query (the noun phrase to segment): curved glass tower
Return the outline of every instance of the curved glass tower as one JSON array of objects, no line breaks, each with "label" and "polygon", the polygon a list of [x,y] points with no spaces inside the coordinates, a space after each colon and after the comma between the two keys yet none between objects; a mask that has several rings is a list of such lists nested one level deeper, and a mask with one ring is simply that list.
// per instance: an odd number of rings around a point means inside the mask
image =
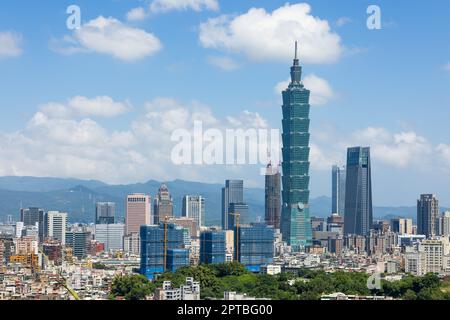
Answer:
[{"label": "curved glass tower", "polygon": [[310,91],[305,88],[301,81],[302,71],[297,54],[297,41],[295,47],[295,57],[293,66],[291,68],[291,82],[286,90],[282,92],[283,102],[282,110],[283,114],[282,126],[283,130],[282,137],[283,145],[282,152],[283,158],[282,167],[283,171],[282,182],[283,189],[282,194],[283,202],[281,228],[283,239],[289,245],[296,251],[300,250],[306,246],[312,245],[312,230],[309,211],[309,154],[310,150],[309,145],[310,136],[309,131],[310,120],[309,118],[310,106],[309,102],[310,96]]}]

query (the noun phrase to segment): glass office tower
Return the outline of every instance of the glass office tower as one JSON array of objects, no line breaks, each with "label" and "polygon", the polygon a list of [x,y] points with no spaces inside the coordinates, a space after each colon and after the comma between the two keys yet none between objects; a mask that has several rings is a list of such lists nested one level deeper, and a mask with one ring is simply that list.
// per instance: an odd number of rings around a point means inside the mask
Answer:
[{"label": "glass office tower", "polygon": [[335,213],[339,214],[340,216],[344,216],[345,208],[345,193],[346,175],[346,171],[345,166],[341,167],[336,165],[332,167],[332,214]]},{"label": "glass office tower", "polygon": [[371,171],[370,148],[355,147],[348,149],[347,154],[346,194],[344,224],[344,233],[364,236],[367,235],[372,227],[373,222],[372,201]]},{"label": "glass office tower", "polygon": [[283,100],[283,104],[282,108],[283,116],[282,124],[283,130],[282,136],[283,144],[282,153],[283,157],[282,168],[283,173],[282,178],[282,197],[283,201],[282,210],[281,229],[284,240],[296,251],[312,244],[312,232],[309,209],[309,165],[309,154],[310,150],[309,145],[310,136],[309,131],[310,120],[309,118],[310,106],[309,101],[310,95],[310,91],[305,88],[301,81],[302,71],[297,54],[297,42],[296,44],[295,57],[293,66],[291,68],[291,82],[286,90],[282,92]]}]

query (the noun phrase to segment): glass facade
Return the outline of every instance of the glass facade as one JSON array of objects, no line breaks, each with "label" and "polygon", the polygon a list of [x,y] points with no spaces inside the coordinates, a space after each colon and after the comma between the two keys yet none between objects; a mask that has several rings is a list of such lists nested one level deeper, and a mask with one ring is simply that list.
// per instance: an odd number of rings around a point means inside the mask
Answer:
[{"label": "glass facade", "polygon": [[226,180],[224,189],[222,187],[222,227],[224,230],[228,228],[229,207],[231,203],[244,203],[243,188],[243,180]]},{"label": "glass facade", "polygon": [[235,256],[235,259],[245,266],[249,271],[255,272],[259,272],[262,266],[272,263],[274,254],[274,228],[263,223],[255,223],[248,226],[235,227],[235,240],[234,238],[235,246],[234,252]]},{"label": "glass facade", "polygon": [[297,57],[297,43],[296,46],[296,52],[293,66],[291,68],[291,82],[286,90],[282,92],[283,100],[282,112],[283,114],[282,127],[283,131],[282,135],[283,147],[282,152],[283,158],[282,169],[283,173],[282,180],[282,197],[283,201],[281,223],[281,228],[283,239],[296,251],[304,247],[312,245],[312,232],[309,209],[309,155],[310,151],[309,142],[310,138],[309,129],[310,121],[309,117],[310,107],[309,101],[310,97],[310,91],[305,88],[301,81],[302,70]]},{"label": "glass facade", "polygon": [[[140,230],[141,246],[141,274],[152,280],[155,274],[161,273],[172,268],[179,268],[183,261],[180,252],[172,252],[172,257],[169,258],[169,251],[176,249],[184,249],[184,237],[183,228],[171,223],[166,224],[161,222],[158,226],[154,225],[150,226],[146,225],[141,226]],[[188,258],[183,266],[189,266],[189,253]],[[169,266],[169,260],[171,264]]]},{"label": "glass facade", "polygon": [[344,224],[344,233],[364,236],[367,235],[372,227],[373,222],[372,201],[371,171],[370,148],[355,147],[347,149],[347,159],[346,190]]},{"label": "glass facade", "polygon": [[339,214],[340,216],[344,216],[345,208],[345,193],[346,175],[346,171],[345,167],[333,166],[332,169],[332,214],[335,213]]},{"label": "glass facade", "polygon": [[226,236],[225,231],[206,231],[201,233],[200,240],[200,262],[203,264],[208,264],[225,263],[226,245]]}]

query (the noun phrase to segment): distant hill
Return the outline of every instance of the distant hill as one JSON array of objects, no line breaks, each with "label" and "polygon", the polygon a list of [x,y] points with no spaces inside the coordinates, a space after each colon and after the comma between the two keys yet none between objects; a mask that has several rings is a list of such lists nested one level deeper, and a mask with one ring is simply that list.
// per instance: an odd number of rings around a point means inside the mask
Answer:
[{"label": "distant hill", "polygon": [[[11,215],[18,220],[20,208],[33,206],[40,207],[46,210],[56,210],[68,212],[70,221],[88,223],[93,222],[95,211],[95,203],[101,201],[110,201],[117,203],[117,218],[123,218],[125,211],[125,198],[127,194],[136,193],[145,193],[151,195],[153,200],[161,183],[153,180],[143,183],[124,185],[109,185],[100,181],[72,179],[23,177],[0,177],[0,221],[3,221],[6,215]],[[187,194],[201,195],[205,197],[206,223],[210,225],[221,225],[221,191],[222,185],[176,180],[167,184],[174,200],[174,212],[176,216],[180,215],[183,196]],[[244,192],[244,197],[250,208],[249,212],[250,220],[254,221],[259,217],[264,218],[264,189],[248,188]],[[413,218],[415,221],[416,207],[380,207],[374,206],[374,218],[378,219],[383,218],[388,219],[399,216]],[[325,196],[311,199],[310,203],[311,209],[311,215],[321,217],[330,216],[331,198]]]}]

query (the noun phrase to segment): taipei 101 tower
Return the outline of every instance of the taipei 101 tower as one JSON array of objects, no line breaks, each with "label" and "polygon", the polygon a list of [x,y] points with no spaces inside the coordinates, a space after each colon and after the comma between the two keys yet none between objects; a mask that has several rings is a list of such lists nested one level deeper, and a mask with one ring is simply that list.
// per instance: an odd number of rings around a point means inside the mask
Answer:
[{"label": "taipei 101 tower", "polygon": [[283,145],[282,152],[283,159],[282,166],[282,202],[281,229],[284,241],[291,246],[294,251],[299,251],[312,244],[312,231],[309,208],[309,165],[310,167],[309,157],[310,149],[309,144],[310,136],[309,131],[310,121],[309,117],[310,109],[309,98],[310,100],[310,91],[305,88],[301,81],[302,73],[302,68],[299,63],[297,48],[297,41],[295,44],[295,56],[293,64],[291,68],[291,81],[288,87],[282,94],[283,102],[282,111],[283,115],[282,126],[283,131],[282,136]]}]

